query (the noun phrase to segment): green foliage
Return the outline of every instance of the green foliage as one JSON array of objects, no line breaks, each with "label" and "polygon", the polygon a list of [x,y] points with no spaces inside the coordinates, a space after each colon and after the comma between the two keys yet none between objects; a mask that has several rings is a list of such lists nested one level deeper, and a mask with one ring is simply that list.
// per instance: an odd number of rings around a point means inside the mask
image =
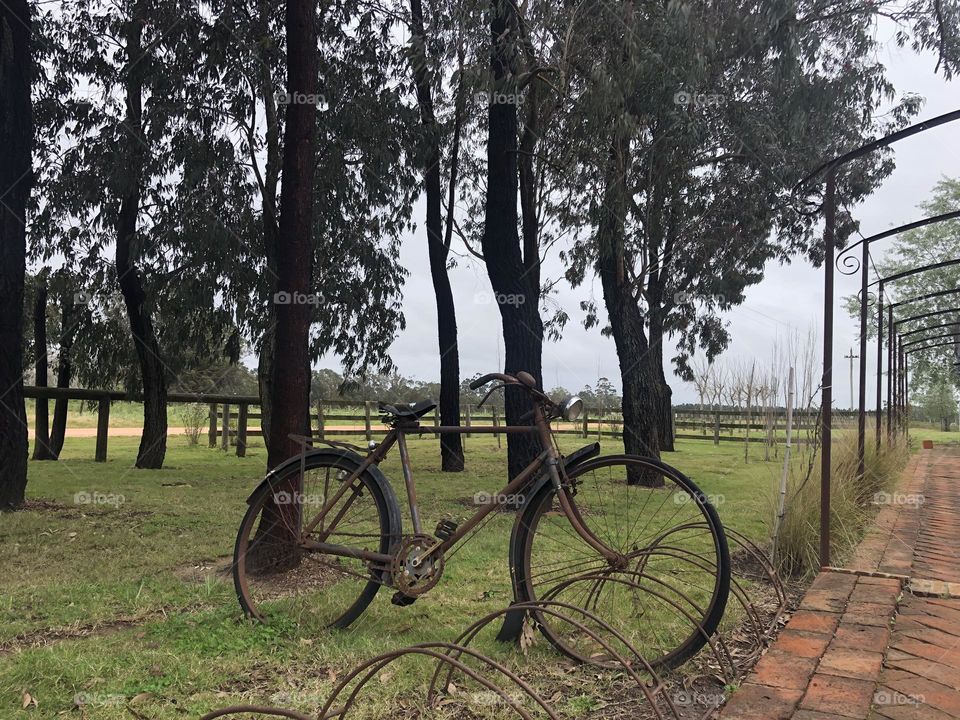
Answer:
[{"label": "green foliage", "polygon": [[[885,254],[875,262],[876,276],[887,277],[924,266],[957,259],[957,248],[960,243],[960,220],[954,219],[906,232],[896,237]],[[898,331],[907,343],[924,338],[940,338],[929,343],[919,342],[910,346],[915,348],[950,340],[949,335],[960,333],[960,292],[902,305],[896,309],[894,320],[898,322]],[[945,345],[927,351],[911,353],[909,362],[912,392],[925,392],[947,379],[960,389],[960,367],[954,364],[960,360],[959,346]],[[960,264],[921,272],[889,283],[884,288],[885,305],[938,292],[956,290],[960,285]],[[920,204],[917,219],[943,214],[960,209],[960,179],[942,178],[933,189],[931,199]],[[860,305],[858,296],[845,297],[845,306],[852,317],[859,318]],[[868,338],[876,338],[877,329],[875,299],[871,299],[871,320],[868,324]],[[906,322],[906,318],[952,309],[958,310]],[[885,336],[887,320],[884,316]],[[872,248],[876,255],[879,248]]]},{"label": "green foliage", "polygon": [[[846,432],[835,437],[833,445],[833,464],[831,478],[831,562],[840,567],[861,538],[865,528],[879,508],[873,503],[876,497],[884,497],[894,486],[907,461],[908,449],[904,443],[884,444],[878,453],[869,436],[866,445],[864,476],[859,476],[857,464],[857,438],[855,432]],[[780,575],[802,577],[812,575],[820,570],[819,546],[820,506],[819,458],[813,456],[815,461],[792,467],[788,480],[785,513],[780,529],[775,562]]]},{"label": "green foliage", "polygon": [[[634,5],[622,3],[557,17],[552,37],[570,38],[566,43],[546,41],[541,55],[556,70],[562,110],[553,118],[541,168],[547,179],[547,212],[572,239],[561,255],[568,265],[567,278],[574,286],[584,283],[597,259],[596,228],[605,209],[601,199],[614,135],[629,139],[629,157],[625,171],[632,204],[621,221],[626,238],[622,252],[623,269],[658,341],[661,332],[678,337],[681,350],[673,360],[680,376],[690,378],[689,357],[701,350],[711,359],[725,348],[730,338],[718,314],[743,302],[745,289],[761,280],[765,263],[803,253],[818,263],[822,257],[816,226],[820,211],[820,185],[796,194],[793,186],[823,161],[904,124],[920,108],[917,98],[902,97],[886,121],[875,120],[874,109],[895,97],[876,52],[874,20],[846,1],[833,3],[828,13],[817,3],[750,5],[731,0],[715,5],[680,3]],[[875,154],[850,166],[839,178],[839,193],[848,207],[863,199],[893,167],[888,155]],[[837,231],[840,242],[857,227],[851,216],[841,210]],[[592,298],[584,300],[588,326],[602,322],[602,314]]]}]

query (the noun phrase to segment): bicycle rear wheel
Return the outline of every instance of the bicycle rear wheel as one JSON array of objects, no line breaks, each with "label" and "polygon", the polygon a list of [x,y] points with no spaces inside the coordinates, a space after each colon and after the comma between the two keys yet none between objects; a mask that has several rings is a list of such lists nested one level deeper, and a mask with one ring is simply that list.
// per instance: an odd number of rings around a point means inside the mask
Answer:
[{"label": "bicycle rear wheel", "polygon": [[319,524],[308,531],[310,522],[342,487],[360,464],[360,457],[337,450],[311,452],[301,469],[300,461],[293,461],[273,474],[252,495],[237,536],[233,564],[235,588],[245,615],[264,622],[284,617],[314,629],[348,626],[366,609],[387,577],[387,570],[365,560],[326,553],[305,547],[310,540],[388,555],[393,539],[399,538],[399,508],[390,487],[369,470],[356,477]]},{"label": "bicycle rear wheel", "polygon": [[[730,563],[726,540],[717,512],[697,486],[679,471],[654,459],[616,454],[580,464],[570,471],[571,489],[568,497],[581,522],[602,542],[624,558],[620,565],[612,565],[579,535],[562,510],[554,487],[547,483],[526,506],[515,531],[512,553],[517,590],[521,600],[553,600],[569,603],[594,613],[617,629],[654,668],[674,668],[686,661],[705,645],[723,616],[730,584]],[[550,643],[575,660],[603,664],[608,659],[594,640],[580,630],[545,615],[535,619]],[[633,484],[638,476],[646,484]]]}]

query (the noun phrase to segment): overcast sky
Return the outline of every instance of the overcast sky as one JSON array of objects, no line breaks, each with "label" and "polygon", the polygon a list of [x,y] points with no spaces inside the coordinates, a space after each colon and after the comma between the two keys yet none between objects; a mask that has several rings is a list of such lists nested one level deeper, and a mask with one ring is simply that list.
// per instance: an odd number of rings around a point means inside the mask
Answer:
[{"label": "overcast sky", "polygon": [[[756,359],[768,366],[774,341],[799,333],[802,338],[813,328],[819,333],[822,325],[823,273],[800,258],[789,266],[769,265],[764,280],[747,291],[745,303],[725,316],[733,339],[725,357],[729,361]],[[942,176],[960,176],[960,123],[938,128],[895,145],[896,170],[873,196],[854,210],[864,236],[920,218],[923,213],[916,208]],[[400,262],[411,272],[405,284],[403,305],[408,326],[392,345],[391,354],[401,374],[435,382],[439,375],[435,304],[423,231],[423,203],[417,207],[417,234],[404,239]],[[574,291],[562,283],[555,298],[571,316],[561,341],[544,343],[543,362],[544,385],[577,390],[605,375],[619,388],[618,362],[613,340],[600,335],[599,329],[583,330],[579,302],[592,290],[590,285]],[[490,296],[489,279],[481,262],[465,255],[451,272],[458,319],[461,373],[464,377],[501,368],[503,355],[499,313]],[[899,49],[890,39],[880,58],[888,67],[889,77],[899,93],[916,93],[927,99],[917,121],[960,108],[960,79],[949,83],[935,74],[935,56]],[[856,341],[856,327],[839,305],[841,297],[857,291],[857,279],[836,275],[835,400],[837,408],[850,404],[849,365],[842,357]],[[668,367],[668,380],[673,388],[675,402],[695,401],[694,388],[675,377]],[[544,277],[556,277],[562,269],[555,256],[547,260]],[[890,240],[875,245],[874,256],[882,255]],[[874,372],[873,353],[868,352],[868,378]],[[593,283],[593,293],[603,307],[599,283]],[[667,348],[664,356],[668,364],[674,348]],[[455,238],[454,251],[466,255]],[[339,369],[335,360],[321,364]]]}]

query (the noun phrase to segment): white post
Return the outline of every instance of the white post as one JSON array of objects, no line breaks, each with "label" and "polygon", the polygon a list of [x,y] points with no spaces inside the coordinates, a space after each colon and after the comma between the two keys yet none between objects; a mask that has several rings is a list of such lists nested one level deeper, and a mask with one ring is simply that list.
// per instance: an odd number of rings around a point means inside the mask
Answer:
[{"label": "white post", "polygon": [[794,368],[790,366],[789,370],[786,415],[786,440],[784,456],[784,463],[780,481],[777,515],[776,515],[772,541],[771,562],[776,562],[776,553],[780,527],[785,511],[785,502],[791,452],[793,409],[795,386]]}]

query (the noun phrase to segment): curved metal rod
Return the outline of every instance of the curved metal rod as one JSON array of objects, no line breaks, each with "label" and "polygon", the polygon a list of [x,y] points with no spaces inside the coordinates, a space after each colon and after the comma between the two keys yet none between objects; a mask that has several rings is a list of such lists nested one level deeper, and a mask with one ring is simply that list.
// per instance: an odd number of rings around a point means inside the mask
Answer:
[{"label": "curved metal rod", "polygon": [[858,257],[846,255],[852,250],[864,244],[868,246],[872,243],[901,233],[938,223],[960,218],[960,210],[955,210],[908,223],[861,239],[839,251],[836,260],[837,269],[843,274],[847,275],[857,271],[845,272],[840,268],[841,264],[847,267],[852,263],[848,262],[852,260],[856,262],[856,268],[859,269],[861,263]]},{"label": "curved metal rod", "polygon": [[[512,672],[496,662],[469,648],[454,646],[449,643],[425,643],[386,653],[371,659],[358,666],[338,684],[321,710],[320,717],[327,718],[338,716],[342,718],[353,705],[360,691],[381,668],[407,655],[422,655],[436,659],[441,664],[448,663],[475,681],[501,697],[509,704],[515,712],[526,720],[533,720],[527,710],[501,688],[481,675],[476,671],[448,654],[451,649],[474,658],[495,669],[513,681],[533,700],[540,706],[551,720],[559,720],[550,706],[526,683]],[[344,705],[331,713],[332,705],[340,695],[361,673],[365,673],[351,693]]]},{"label": "curved metal rod", "polygon": [[[730,593],[741,605],[749,622],[743,623],[751,628],[756,645],[745,658],[749,658],[762,649],[763,643],[763,638],[767,631],[763,626],[763,622],[757,609],[750,600],[749,594],[735,574],[731,571],[730,584]],[[652,541],[657,544],[653,547],[674,549],[688,557],[692,556],[706,564],[691,563],[705,569],[711,568],[716,569],[716,564],[704,557],[688,549],[662,545],[662,540],[677,531],[672,529],[663,533]],[[729,658],[734,677],[738,674],[739,670],[732,656]],[[731,540],[752,555],[752,550],[728,535],[728,540]],[[686,527],[706,528],[709,532],[709,526],[705,523],[696,523]],[[645,568],[645,563],[643,568],[638,565],[636,572],[643,572]],[[777,596],[780,601],[780,593],[778,589]],[[763,555],[758,555],[756,559],[760,559]],[[664,553],[670,558],[670,553]],[[771,579],[768,570],[768,580]],[[749,580],[753,578],[743,576]]]},{"label": "curved metal rod", "polygon": [[960,326],[960,318],[953,321],[930,326],[918,328],[903,332],[899,332],[898,335],[901,339],[914,334],[946,328]]},{"label": "curved metal rod", "polygon": [[960,344],[960,337],[946,342],[941,343],[937,343],[932,345],[921,347],[916,347],[909,350],[904,353],[909,356],[910,354],[924,350],[937,348]]},{"label": "curved metal rod", "polygon": [[721,657],[717,644],[719,644],[727,658],[730,666],[733,667],[732,656],[724,639],[720,636],[712,637],[705,632],[699,620],[692,615],[675,601],[650,587],[624,579],[619,575],[631,575],[651,581],[667,588],[680,597],[695,608],[696,606],[687,595],[654,576],[627,570],[618,570],[615,575],[611,572],[598,572],[588,573],[566,580],[550,589],[543,599],[552,601],[564,591],[576,583],[585,581],[594,582],[598,580],[625,585],[650,595],[671,606],[689,621],[706,643],[719,661]]},{"label": "curved metal rod", "polygon": [[880,148],[885,147],[911,136],[952,121],[960,119],[960,109],[915,124],[895,132],[836,157],[818,167],[795,185],[794,192],[814,178],[826,171],[836,168]]},{"label": "curved metal rod", "polygon": [[287,718],[291,720],[317,720],[312,716],[308,716],[295,711],[285,709],[266,706],[244,705],[236,705],[219,709],[203,715],[199,720],[213,720],[227,715],[242,714],[256,714]]},{"label": "curved metal rod", "polygon": [[953,332],[944,334],[931,336],[926,338],[922,338],[908,342],[900,342],[900,348],[907,348],[911,346],[926,342],[954,337],[960,337],[960,332]]},{"label": "curved metal rod", "polygon": [[861,259],[853,255],[842,255],[848,250],[857,246],[850,246],[837,256],[834,264],[838,272],[843,275],[848,276],[854,275],[858,273],[862,265]]},{"label": "curved metal rod", "polygon": [[960,258],[956,258],[949,260],[943,261],[904,271],[876,280],[867,286],[871,287],[878,284],[884,284],[908,277],[919,273],[951,266],[960,265]]},{"label": "curved metal rod", "polygon": [[956,313],[960,313],[960,307],[956,307],[947,309],[918,314],[904,319],[895,321],[896,325],[935,316],[954,312]]},{"label": "curved metal rod", "polygon": [[[543,613],[559,619],[577,628],[603,647],[619,664],[638,685],[658,718],[663,718],[653,695],[662,695],[674,717],[678,717],[676,709],[671,698],[662,694],[662,683],[653,669],[634,646],[619,632],[599,617],[580,607],[567,603],[552,601],[531,601],[516,604],[485,616],[468,627],[452,644],[452,652],[459,652],[459,648],[464,648],[486,627],[499,617],[507,613],[517,611]],[[594,622],[624,645],[639,662],[650,676],[650,680],[646,681],[633,669],[633,662],[622,655],[596,631],[592,630],[583,623],[555,609],[557,607],[576,612]],[[428,698],[435,697],[442,664],[438,663],[429,687]],[[455,668],[450,667],[447,672],[445,684],[449,684]]]},{"label": "curved metal rod", "polygon": [[956,288],[941,290],[917,296],[904,300],[895,302],[890,304],[890,308],[893,309],[903,305],[926,300],[933,299],[947,295],[960,293],[960,287]]}]

